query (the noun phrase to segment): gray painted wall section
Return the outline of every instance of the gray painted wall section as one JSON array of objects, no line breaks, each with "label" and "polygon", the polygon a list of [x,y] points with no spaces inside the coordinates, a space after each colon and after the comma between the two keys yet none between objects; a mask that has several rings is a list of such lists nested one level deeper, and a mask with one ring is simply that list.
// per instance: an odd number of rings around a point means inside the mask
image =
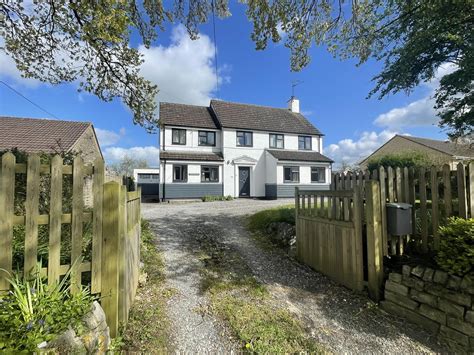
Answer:
[{"label": "gray painted wall section", "polygon": [[277,199],[277,185],[275,184],[266,183],[265,186],[265,198],[268,199]]},{"label": "gray painted wall section", "polygon": [[[173,183],[166,183],[165,190],[165,199],[193,198],[200,198],[204,196],[210,195],[215,196],[222,196],[223,192],[223,184],[208,184],[204,183],[198,184],[191,184],[185,183],[181,184]],[[163,183],[160,186],[160,198],[163,198]]]},{"label": "gray painted wall section", "polygon": [[278,184],[277,186],[276,184],[276,189],[277,197],[280,198],[294,197],[295,189],[295,187],[299,187],[301,189],[313,190],[318,191],[322,191],[329,190],[329,185],[320,186],[316,185],[291,184]]}]

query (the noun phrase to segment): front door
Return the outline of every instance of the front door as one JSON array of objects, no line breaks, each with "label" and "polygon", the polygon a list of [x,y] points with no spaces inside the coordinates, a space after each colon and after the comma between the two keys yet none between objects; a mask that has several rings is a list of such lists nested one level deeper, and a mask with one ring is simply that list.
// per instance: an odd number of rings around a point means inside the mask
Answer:
[{"label": "front door", "polygon": [[250,168],[248,167],[239,167],[239,197],[249,197],[250,195]]}]

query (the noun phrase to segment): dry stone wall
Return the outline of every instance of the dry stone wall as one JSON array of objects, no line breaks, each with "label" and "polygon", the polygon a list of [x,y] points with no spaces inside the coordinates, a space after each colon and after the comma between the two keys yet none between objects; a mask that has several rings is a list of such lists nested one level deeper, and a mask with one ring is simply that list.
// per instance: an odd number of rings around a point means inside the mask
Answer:
[{"label": "dry stone wall", "polygon": [[381,307],[388,312],[402,317],[421,326],[434,334],[453,351],[474,351],[474,274],[467,275],[462,278],[454,275],[449,275],[443,271],[420,266],[412,267],[404,265],[401,273],[390,273],[385,285],[385,300],[381,302]]}]

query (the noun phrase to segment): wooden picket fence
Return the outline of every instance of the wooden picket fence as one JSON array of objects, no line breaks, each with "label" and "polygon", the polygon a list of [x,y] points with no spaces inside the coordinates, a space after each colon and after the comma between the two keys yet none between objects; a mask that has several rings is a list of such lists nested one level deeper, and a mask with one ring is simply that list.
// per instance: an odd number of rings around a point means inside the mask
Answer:
[{"label": "wooden picket fence", "polygon": [[[38,238],[40,225],[48,227],[47,264],[43,259],[43,267],[42,271],[50,283],[56,282],[67,273],[73,263],[81,261],[71,274],[71,290],[76,293],[87,278],[92,293],[100,296],[112,337],[116,337],[119,324],[127,322],[130,306],[134,298],[138,282],[140,230],[140,192],[127,192],[124,187],[114,182],[104,183],[104,164],[102,159],[97,159],[93,165],[84,165],[82,157],[76,157],[71,165],[64,165],[62,157],[57,155],[52,158],[50,164],[41,164],[39,155],[33,154],[29,155],[26,163],[17,163],[13,153],[5,153],[1,158],[0,185],[0,268],[7,272],[0,272],[0,291],[9,289],[8,276],[13,270],[13,256],[14,226],[24,226],[24,260],[22,268],[23,272],[31,272],[40,260],[38,253]],[[70,228],[70,263],[61,264],[61,243],[62,231],[66,227]],[[24,209],[17,209],[14,202],[20,198],[14,194],[17,179],[26,174],[26,194],[24,198]],[[91,260],[83,260],[84,223],[92,223]],[[84,208],[84,179],[89,176],[92,178],[93,208],[88,210]],[[67,200],[70,210],[66,212],[63,207],[65,189],[64,182],[66,176],[72,177],[71,198]],[[40,189],[44,181],[48,181],[49,193],[45,195]],[[47,213],[40,214],[40,202],[48,207]]]},{"label": "wooden picket fence", "polygon": [[[451,216],[458,216],[464,218],[474,218],[474,162],[469,164],[458,163],[456,170],[451,170],[449,165],[439,166],[434,166],[428,169],[424,168],[379,168],[379,170],[342,173],[333,174],[331,190],[349,190],[356,186],[361,187],[364,196],[367,182],[377,180],[380,184],[380,198],[383,206],[382,215],[383,255],[403,255],[406,243],[410,238],[415,240],[419,245],[421,251],[437,250],[439,246],[439,238],[438,227]],[[400,237],[394,237],[387,235],[386,202],[404,202],[413,205],[412,212],[413,229],[411,235]]]}]

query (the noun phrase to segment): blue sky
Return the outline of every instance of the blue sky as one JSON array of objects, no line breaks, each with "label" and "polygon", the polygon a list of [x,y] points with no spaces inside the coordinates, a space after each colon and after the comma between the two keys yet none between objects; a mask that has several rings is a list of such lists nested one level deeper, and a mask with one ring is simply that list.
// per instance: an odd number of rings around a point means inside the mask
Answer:
[{"label": "blue sky", "polygon": [[[161,91],[156,100],[206,105],[210,98],[278,107],[284,107],[291,94],[291,82],[297,80],[301,81],[295,92],[300,101],[301,112],[326,135],[324,142],[324,153],[339,162],[355,163],[397,133],[402,133],[425,137],[445,139],[446,135],[435,125],[437,121],[430,97],[437,84],[436,80],[419,86],[409,97],[402,93],[381,100],[365,98],[373,85],[371,78],[381,70],[381,64],[371,61],[357,68],[353,60],[342,61],[335,59],[322,48],[311,48],[311,64],[300,72],[291,72],[289,68],[289,51],[282,43],[276,44],[271,43],[265,51],[256,51],[254,44],[250,39],[251,25],[245,16],[244,5],[234,3],[231,7],[232,17],[216,21],[219,87],[216,91],[216,81],[214,55],[214,41],[211,23],[202,26],[200,40],[191,41],[182,26],[169,23],[150,49],[139,47],[145,58],[141,73],[147,78],[157,84]],[[158,160],[158,135],[148,134],[142,127],[133,125],[131,112],[118,100],[106,103],[89,94],[78,93],[76,84],[66,84],[55,86],[21,78],[12,61],[0,51],[0,78],[11,86],[61,119],[91,121],[97,129],[103,152],[108,162],[112,162],[127,154],[147,159],[151,165],[156,165]],[[0,115],[44,118],[49,116],[0,84]],[[134,39],[134,46],[140,44]]]}]

